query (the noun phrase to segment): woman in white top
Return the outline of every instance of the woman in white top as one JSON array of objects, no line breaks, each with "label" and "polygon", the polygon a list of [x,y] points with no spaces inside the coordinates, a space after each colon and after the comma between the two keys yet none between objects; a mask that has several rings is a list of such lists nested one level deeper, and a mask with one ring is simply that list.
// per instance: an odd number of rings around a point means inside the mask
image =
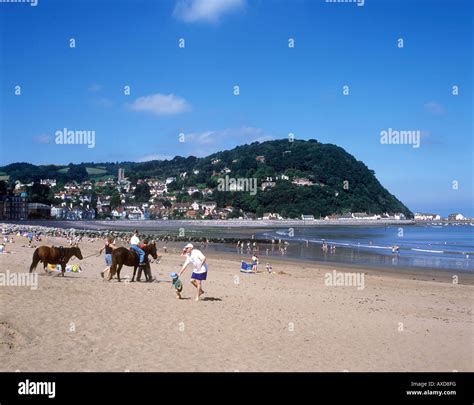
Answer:
[{"label": "woman in white top", "polygon": [[186,269],[189,264],[193,264],[193,271],[190,282],[197,290],[196,301],[199,301],[200,297],[204,292],[202,289],[202,281],[207,280],[207,275],[208,267],[206,263],[206,258],[200,250],[194,249],[193,245],[189,243],[184,247],[182,255],[186,255],[186,259],[179,274],[179,278]]}]

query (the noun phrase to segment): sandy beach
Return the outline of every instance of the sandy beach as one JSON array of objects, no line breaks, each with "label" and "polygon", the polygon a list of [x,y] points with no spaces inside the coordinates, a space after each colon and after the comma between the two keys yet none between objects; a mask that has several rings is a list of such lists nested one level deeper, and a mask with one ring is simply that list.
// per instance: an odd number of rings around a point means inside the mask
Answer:
[{"label": "sandy beach", "polygon": [[[163,243],[158,243],[161,262],[152,264],[152,272],[157,279],[154,283],[103,281],[99,273],[104,267],[104,257],[93,256],[80,261],[74,258],[70,263],[81,263],[82,273],[66,273],[65,278],[45,274],[41,264],[37,267],[38,289],[25,286],[0,286],[0,371],[266,371],[474,371],[473,275],[458,274],[458,283],[453,283],[453,272],[439,271],[397,272],[380,269],[365,269],[274,259],[270,260],[275,274],[265,274],[265,257],[261,261],[259,274],[239,273],[241,256],[230,254],[208,254],[209,276],[204,284],[205,294],[199,303],[194,300],[194,289],[189,283],[191,268],[184,275],[183,300],[177,300],[171,286],[170,272],[178,271],[183,261],[176,248],[163,253]],[[15,243],[7,245],[8,254],[0,254],[0,274],[27,273],[34,249],[27,246],[26,237],[15,237]],[[327,274],[335,271],[364,273],[364,287],[327,285]],[[102,248],[102,240],[80,242],[83,257],[90,255]],[[66,244],[64,239],[48,237],[41,244]],[[121,278],[131,277],[132,270],[124,267]]]}]

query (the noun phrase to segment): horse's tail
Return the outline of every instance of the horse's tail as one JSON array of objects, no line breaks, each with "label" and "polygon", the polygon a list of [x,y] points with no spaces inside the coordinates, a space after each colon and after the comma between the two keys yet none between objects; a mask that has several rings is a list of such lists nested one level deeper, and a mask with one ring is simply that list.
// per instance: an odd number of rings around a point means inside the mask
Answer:
[{"label": "horse's tail", "polygon": [[40,260],[39,253],[39,248],[36,248],[33,255],[33,260],[31,265],[30,268],[29,272],[31,273],[36,267]]}]

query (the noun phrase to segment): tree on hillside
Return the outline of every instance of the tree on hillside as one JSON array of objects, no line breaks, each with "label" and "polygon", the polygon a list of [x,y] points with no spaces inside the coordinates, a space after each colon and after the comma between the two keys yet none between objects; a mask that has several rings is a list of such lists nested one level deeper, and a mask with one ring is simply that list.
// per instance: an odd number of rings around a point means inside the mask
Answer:
[{"label": "tree on hillside", "polygon": [[87,171],[85,167],[83,166],[77,165],[73,165],[71,164],[67,173],[67,177],[68,177],[70,181],[82,182],[88,179],[89,176]]},{"label": "tree on hillside", "polygon": [[148,202],[151,196],[150,192],[150,188],[148,184],[147,183],[143,183],[137,185],[134,192],[135,200],[135,201],[139,203]]},{"label": "tree on hillside", "polygon": [[7,185],[7,183],[5,181],[1,180],[0,183],[0,195],[6,195],[8,190]]},{"label": "tree on hillside", "polygon": [[111,195],[110,204],[111,209],[114,209],[121,205],[121,201],[120,194],[117,192],[115,192]]},{"label": "tree on hillside", "polygon": [[50,199],[50,187],[46,185],[40,184],[39,182],[35,182],[32,187],[28,190],[28,197],[29,202],[38,203],[40,203],[49,205],[53,202]]}]

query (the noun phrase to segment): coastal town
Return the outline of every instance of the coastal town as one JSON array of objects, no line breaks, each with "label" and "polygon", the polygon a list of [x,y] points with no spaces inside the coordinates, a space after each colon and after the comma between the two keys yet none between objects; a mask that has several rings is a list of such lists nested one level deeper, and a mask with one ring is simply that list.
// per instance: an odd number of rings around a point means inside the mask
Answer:
[{"label": "coastal town", "polygon": [[[300,220],[309,223],[313,221],[347,222],[388,220],[403,221],[410,219],[401,213],[372,214],[367,212],[349,212],[342,214],[335,214],[317,218],[312,215],[303,215],[299,218],[286,218],[277,212],[265,212],[259,216],[254,213],[239,210],[230,205],[220,206],[211,199],[215,190],[210,188],[188,187],[176,191],[169,186],[176,181],[176,177],[139,179],[135,182],[130,181],[125,175],[124,169],[120,168],[116,177],[108,177],[104,179],[59,184],[56,179],[42,179],[38,182],[23,183],[17,180],[11,193],[0,192],[0,220],[54,219],[71,221],[90,220],[166,220],[170,219],[181,220],[258,220],[269,221]],[[414,213],[414,222],[464,223],[473,220],[460,213],[454,213],[445,218],[433,213]],[[269,178],[261,182],[259,189],[263,192],[274,186],[276,180],[290,180],[287,178],[277,179]],[[313,184],[309,179],[297,178],[292,180],[293,184],[303,187]],[[38,191],[45,199],[48,195],[53,202],[49,204],[38,201]],[[182,178],[186,176],[185,172],[178,175]],[[229,192],[240,191],[236,189]]]}]

